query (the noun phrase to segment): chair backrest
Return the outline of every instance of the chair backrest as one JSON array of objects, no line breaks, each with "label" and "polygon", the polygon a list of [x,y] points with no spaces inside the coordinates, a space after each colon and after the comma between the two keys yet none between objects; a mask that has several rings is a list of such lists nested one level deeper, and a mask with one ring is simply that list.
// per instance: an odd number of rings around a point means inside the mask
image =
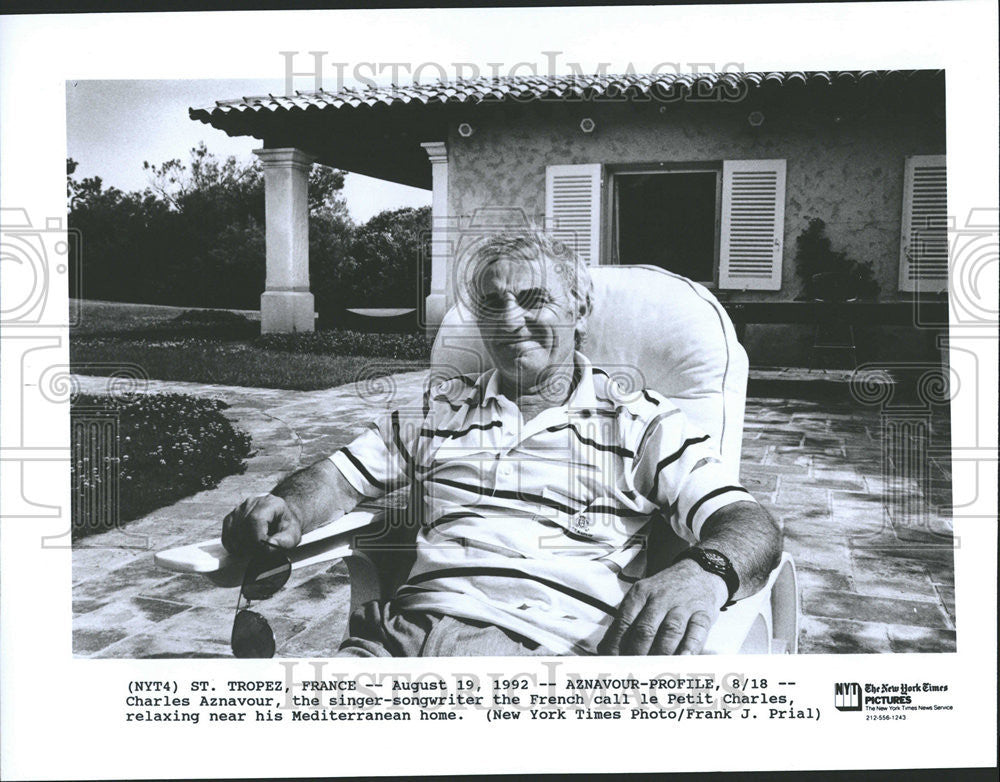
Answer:
[{"label": "chair backrest", "polygon": [[[582,349],[596,367],[601,367],[627,387],[654,389],[673,401],[694,423],[714,438],[735,481],[738,477],[749,362],[725,310],[706,288],[683,277],[652,266],[603,266],[590,268],[594,283],[594,311],[589,319],[587,339]],[[446,313],[432,348],[432,377],[444,378],[459,373],[481,373],[492,366],[470,312],[461,304]]]}]

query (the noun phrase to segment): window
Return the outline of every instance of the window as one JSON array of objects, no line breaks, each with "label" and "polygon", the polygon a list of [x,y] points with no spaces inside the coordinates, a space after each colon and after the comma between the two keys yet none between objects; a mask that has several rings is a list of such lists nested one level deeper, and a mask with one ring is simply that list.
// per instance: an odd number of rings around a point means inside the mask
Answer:
[{"label": "window", "polygon": [[[719,164],[661,164],[654,171],[647,165],[607,172],[600,163],[549,165],[546,172],[546,229],[571,245],[588,264],[608,263],[656,265],[702,283],[717,283],[720,289],[747,290],[780,290],[782,274],[786,162],[782,159],[760,160],[726,160]],[[605,184],[609,184],[610,198],[605,195]]]},{"label": "window", "polygon": [[947,289],[948,260],[946,160],[944,155],[917,155],[906,158],[905,165],[902,221],[900,249],[899,290],[906,292],[941,292]]},{"label": "window", "polygon": [[716,281],[720,175],[718,170],[671,170],[652,172],[625,172],[614,175],[614,255],[617,263],[628,265],[653,265],[703,283]]}]

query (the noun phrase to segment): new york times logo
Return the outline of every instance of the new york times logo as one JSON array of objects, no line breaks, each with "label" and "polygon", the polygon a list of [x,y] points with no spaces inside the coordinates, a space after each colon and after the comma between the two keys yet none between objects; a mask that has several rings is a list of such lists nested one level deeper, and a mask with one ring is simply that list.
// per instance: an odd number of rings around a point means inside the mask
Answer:
[{"label": "new york times logo", "polygon": [[853,682],[834,683],[835,704],[835,708],[841,711],[862,711],[862,690],[860,684]]}]

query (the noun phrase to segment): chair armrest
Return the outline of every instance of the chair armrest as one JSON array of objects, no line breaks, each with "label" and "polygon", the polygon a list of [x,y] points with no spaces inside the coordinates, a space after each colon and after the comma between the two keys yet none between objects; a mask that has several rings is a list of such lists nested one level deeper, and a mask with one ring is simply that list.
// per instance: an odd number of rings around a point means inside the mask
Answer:
[{"label": "chair armrest", "polygon": [[[352,552],[353,533],[371,524],[376,514],[372,511],[353,511],[330,523],[314,529],[304,534],[299,546],[289,552],[293,569],[349,556]],[[172,571],[210,575],[224,571],[246,561],[246,557],[230,553],[223,546],[219,538],[155,553],[154,558],[156,566]]]},{"label": "chair armrest", "polygon": [[[755,594],[741,600],[720,614],[719,618],[710,631],[703,650],[703,654],[766,654],[772,652],[772,638],[774,634],[774,614],[772,598],[789,601],[794,605],[781,605],[781,614],[796,618],[795,625],[797,630],[798,599],[795,587],[794,564],[790,555],[785,551],[778,565],[771,573],[765,586]],[[782,585],[791,583],[792,589],[774,590],[780,578]],[[797,651],[790,639],[780,639],[789,644],[789,651]]]},{"label": "chair armrest", "polygon": [[[739,601],[722,613],[710,632],[702,653],[709,654],[769,653],[772,649],[772,637],[777,629],[789,651],[795,653],[797,645],[798,603],[793,561],[788,553],[783,553],[780,563],[772,572],[765,586],[755,594]],[[364,510],[346,514],[335,521],[305,533],[299,545],[288,553],[293,569],[340,559],[347,560],[352,582],[352,609],[379,594],[378,578],[367,556],[355,547],[356,534],[369,526],[375,531],[382,528],[377,512]],[[155,553],[154,561],[157,566],[175,572],[203,574],[220,586],[239,586],[247,557],[227,552],[219,538]]]}]

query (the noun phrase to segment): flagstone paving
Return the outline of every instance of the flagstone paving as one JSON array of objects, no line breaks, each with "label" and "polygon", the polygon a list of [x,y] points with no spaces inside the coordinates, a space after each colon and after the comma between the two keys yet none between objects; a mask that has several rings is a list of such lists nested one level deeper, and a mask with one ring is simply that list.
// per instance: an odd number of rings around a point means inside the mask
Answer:
[{"label": "flagstone paving", "polygon": [[[741,470],[743,483],[785,527],[785,549],[794,556],[798,572],[801,610],[800,651],[805,653],[946,652],[956,648],[947,419],[924,413],[919,426],[896,426],[895,415],[853,403],[753,397],[747,403]],[[244,474],[226,477],[216,489],[201,492],[112,531],[76,542],[73,555],[73,649],[77,656],[132,658],[159,657],[228,657],[230,629],[239,589],[218,587],[205,578],[156,569],[153,552],[218,536],[223,516],[246,496],[268,491],[287,472],[321,458],[357,435],[378,410],[419,402],[427,373],[410,371],[359,388],[351,385],[319,391],[303,392],[149,381],[148,393],[177,392],[219,398],[231,405],[225,414],[253,437],[254,452]],[[286,587],[261,606],[277,637],[279,657],[329,656],[343,635],[350,599],[346,567],[340,563],[296,569]],[[106,393],[108,378],[74,376],[79,392]],[[894,474],[903,469],[920,470],[915,476]]]}]

